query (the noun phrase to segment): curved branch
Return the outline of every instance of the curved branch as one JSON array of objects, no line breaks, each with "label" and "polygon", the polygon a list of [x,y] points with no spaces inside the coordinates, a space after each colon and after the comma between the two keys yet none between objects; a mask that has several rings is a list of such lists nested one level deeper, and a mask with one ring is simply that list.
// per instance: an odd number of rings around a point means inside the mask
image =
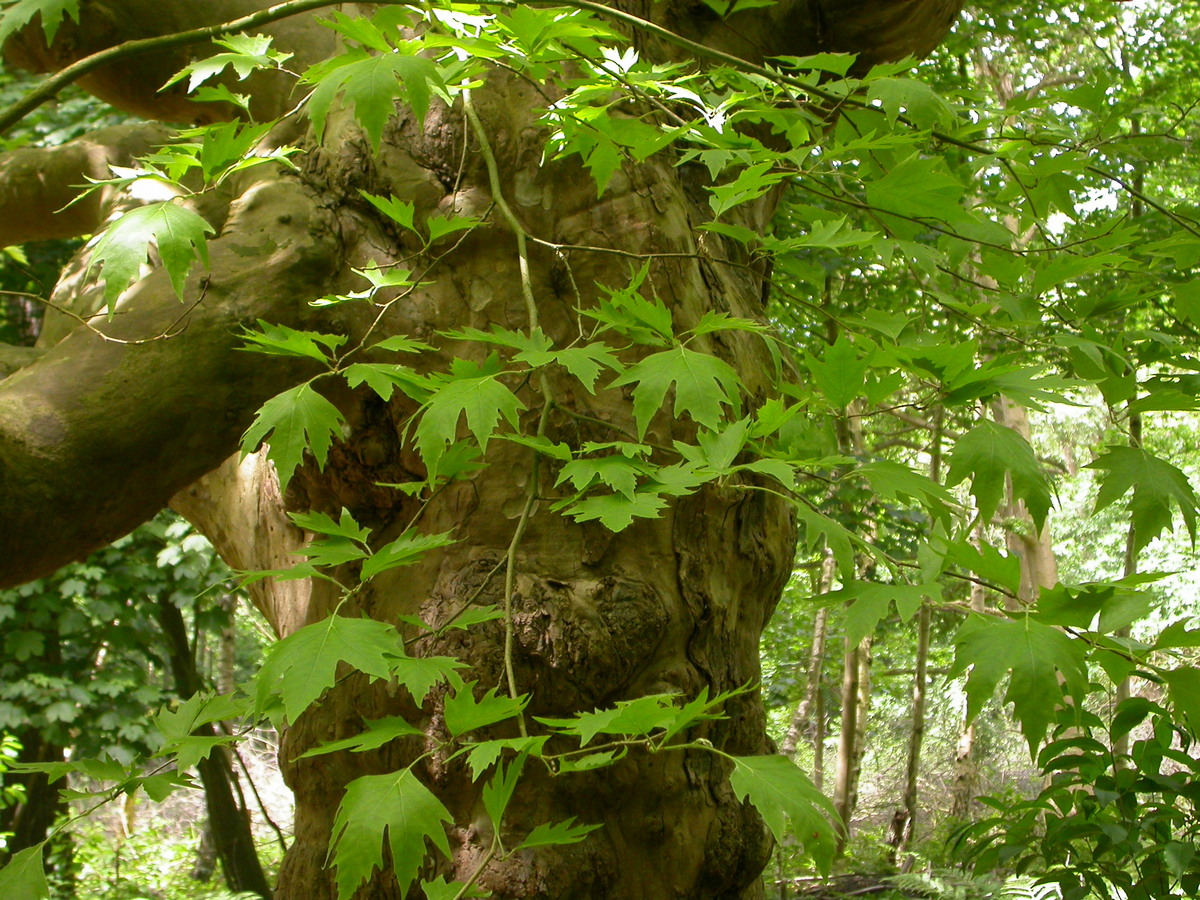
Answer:
[{"label": "curved branch", "polygon": [[[256,184],[235,203],[224,235],[211,244],[213,274],[189,279],[189,296],[201,299],[186,316],[182,337],[134,345],[107,342],[86,329],[77,330],[36,362],[0,383],[0,586],[31,580],[120,536],[166,505],[171,496],[228,458],[256,409],[269,397],[311,373],[301,362],[232,352],[239,344],[239,327],[260,317],[304,328],[312,313],[306,302],[328,285],[341,261],[339,244],[320,204],[295,178]],[[127,340],[161,333],[182,313],[164,272],[157,272],[133,287],[122,313],[102,329]]]}]

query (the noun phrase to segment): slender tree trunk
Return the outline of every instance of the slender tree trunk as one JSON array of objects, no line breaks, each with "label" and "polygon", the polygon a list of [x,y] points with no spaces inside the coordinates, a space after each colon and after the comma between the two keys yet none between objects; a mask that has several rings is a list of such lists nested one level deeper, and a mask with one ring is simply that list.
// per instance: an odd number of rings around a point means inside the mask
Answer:
[{"label": "slender tree trunk", "polygon": [[[805,695],[796,708],[780,751],[790,758],[794,758],[801,736],[813,740],[819,727],[817,719],[822,691],[828,621],[828,607],[823,605],[818,608],[814,618],[812,643],[806,673]],[[835,563],[832,553],[826,550],[814,582],[814,597],[821,597],[828,593],[832,586],[835,570]]]},{"label": "slender tree trunk", "polygon": [[[272,893],[258,856],[247,810],[240,806],[235,797],[232,774],[227,754],[219,747],[197,764],[205,794],[209,825],[212,831],[227,886],[234,892],[248,892],[270,900]],[[168,641],[171,662],[177,691],[181,697],[190,697],[203,687],[197,671],[181,613],[168,597],[160,597],[157,609],[160,626]],[[216,736],[216,730],[207,723],[196,732],[208,736]]]},{"label": "slender tree trunk", "polygon": [[[951,794],[950,816],[952,820],[967,821],[972,817],[972,807],[978,786],[978,768],[975,752],[976,729],[978,725],[976,720],[967,720],[964,715],[963,727],[956,746],[953,782]],[[985,610],[985,589],[980,583],[971,583],[969,606],[974,612],[981,613]],[[973,539],[978,548],[984,543],[983,524],[979,523],[974,530]]]}]

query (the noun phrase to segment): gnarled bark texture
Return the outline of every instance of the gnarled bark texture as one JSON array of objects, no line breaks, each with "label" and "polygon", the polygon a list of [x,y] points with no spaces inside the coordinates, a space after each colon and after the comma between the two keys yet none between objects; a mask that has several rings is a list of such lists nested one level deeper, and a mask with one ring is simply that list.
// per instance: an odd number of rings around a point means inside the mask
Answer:
[{"label": "gnarled bark texture", "polygon": [[[405,260],[421,249],[363,202],[359,190],[413,201],[419,221],[432,214],[487,215],[493,201],[485,166],[460,108],[435,107],[421,124],[400,109],[375,156],[346,111],[332,113],[322,145],[291,120],[273,139],[305,147],[297,174],[255,168],[231,186],[227,207],[208,212],[220,225],[209,272],[191,276],[182,308],[159,272],[126,291],[116,318],[96,326],[110,336],[147,343],[115,343],[80,328],[0,386],[0,582],[32,578],[135,526],[175,495],[237,565],[269,567],[296,544],[281,513],[289,509],[349,510],[383,542],[397,536],[416,510],[410,498],[377,486],[424,476],[404,433],[413,404],[348,391],[334,397],[351,424],[323,471],[304,466],[284,497],[269,495],[270,478],[229,464],[210,480],[263,400],[309,374],[302,366],[235,351],[238,326],[260,319],[361,337],[370,323],[369,310],[310,308],[312,298],[355,287],[350,267]],[[758,679],[758,637],[792,565],[793,528],[786,508],[763,494],[713,487],[616,536],[536,508],[517,553],[514,673],[534,715],[559,715],[654,691],[721,691]],[[630,255],[677,254],[651,264],[650,283],[684,329],[710,309],[760,317],[763,275],[738,247],[693,229],[709,215],[700,171],[657,156],[622,168],[599,200],[591,176],[574,161],[546,162],[536,112],[546,99],[526,83],[497,70],[474,95],[511,205],[531,235],[560,244],[620,251],[531,249],[533,288],[543,329],[560,344],[577,334],[576,306],[594,304],[599,284],[620,286],[628,280]],[[771,849],[762,823],[729,789],[726,768],[710,753],[631,757],[601,774],[530,781],[514,799],[514,828],[575,816],[606,826],[580,844],[490,864],[480,882],[502,898],[746,898],[759,896],[758,875]],[[503,584],[493,573],[507,550],[528,489],[529,451],[500,441],[489,444],[488,468],[441,491],[421,516],[423,531],[453,531],[461,542],[417,566],[385,573],[356,594],[343,615],[448,617],[469,597],[500,601]],[[789,0],[720,20],[702,3],[633,1],[613,4],[719,49],[752,59],[829,50],[860,52],[863,64],[931,50],[958,12],[958,0]],[[297,900],[333,896],[325,859],[333,815],[347,781],[407,764],[422,748],[396,742],[378,753],[296,758],[317,743],[358,733],[364,720],[402,712],[434,733],[440,728],[436,697],[420,709],[388,688],[350,677],[289,729],[283,751],[286,778],[297,794],[296,840],[285,861],[277,896]],[[389,311],[376,334],[406,334],[441,348],[420,364],[431,369],[482,350],[437,339],[436,331],[459,327],[526,327],[514,236],[495,213],[424,276],[429,283]],[[48,48],[33,29],[9,42],[8,58],[47,70],[123,38],[204,23],[267,5],[260,1],[116,0],[82,5],[83,20]],[[150,91],[188,58],[183,49],[146,61],[119,63],[90,78],[88,88],[118,105],[156,119],[213,119],[229,111]],[[433,758],[420,771],[455,815],[450,875],[468,877],[488,846],[479,792],[460,765]],[[562,441],[610,440],[631,422],[627,401],[615,392],[588,395],[570,380],[552,381],[548,435]],[[420,652],[459,655],[484,685],[502,684],[503,628],[495,624],[425,642]],[[744,695],[701,735],[732,754],[767,753],[761,703]],[[263,592],[256,598],[281,635],[331,614],[336,597],[320,582],[307,591]],[[760,396],[769,361],[755,336],[713,335],[706,349],[731,363]],[[302,17],[276,29],[277,44],[308,62],[330,53],[330,32]],[[255,88],[258,111],[271,114],[288,106],[287,85],[267,79]],[[771,197],[742,208],[741,223],[761,231],[772,213]],[[664,412],[651,425],[650,440],[665,445],[686,432]],[[398,897],[394,880],[384,873],[361,891],[364,898]],[[643,53],[678,58],[678,48],[639,37]],[[540,414],[541,395],[522,387],[530,418]],[[64,157],[77,170],[92,157],[81,151]],[[539,493],[549,495],[554,475],[542,469]],[[0,221],[16,214],[0,192]]]}]

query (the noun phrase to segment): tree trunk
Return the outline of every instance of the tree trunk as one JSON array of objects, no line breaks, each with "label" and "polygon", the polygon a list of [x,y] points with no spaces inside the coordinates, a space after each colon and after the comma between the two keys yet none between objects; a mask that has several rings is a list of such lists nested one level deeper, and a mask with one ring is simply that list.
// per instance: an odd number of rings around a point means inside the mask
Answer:
[{"label": "tree trunk", "polygon": [[[950,813],[951,819],[966,822],[971,818],[973,803],[976,795],[978,780],[978,766],[975,754],[975,740],[978,720],[969,720],[964,716],[963,727],[956,746]],[[985,610],[985,589],[979,582],[972,582],[970,589],[969,607],[978,614]],[[984,545],[983,525],[981,521],[975,527],[973,538],[978,547]]]},{"label": "tree trunk", "polygon": [[[298,174],[262,167],[231,179],[227,207],[207,211],[221,232],[210,244],[211,270],[188,278],[182,312],[161,270],[138,282],[121,299],[122,314],[98,327],[113,337],[150,341],[118,344],[79,329],[0,387],[0,581],[10,583],[34,576],[128,530],[179,493],[224,555],[251,569],[267,567],[295,545],[284,511],[347,509],[382,542],[398,536],[417,512],[417,500],[381,487],[426,476],[405,430],[416,403],[343,390],[330,393],[350,425],[323,469],[305,464],[282,497],[267,476],[247,481],[229,465],[209,487],[188,487],[225,460],[262,401],[314,373],[302,363],[235,352],[241,327],[256,319],[350,336],[402,334],[439,345],[418,364],[423,372],[445,369],[454,358],[483,360],[489,349],[436,336],[454,328],[528,327],[516,235],[493,205],[504,199],[529,235],[528,271],[541,327],[561,347],[579,334],[577,309],[595,306],[605,286],[626,286],[631,259],[650,261],[647,284],[685,330],[710,310],[760,318],[765,273],[741,245],[693,229],[710,218],[704,169],[660,155],[621,165],[602,197],[578,161],[546,159],[545,130],[536,120],[550,92],[496,68],[473,96],[496,159],[500,197],[461,107],[434,105],[421,123],[406,111],[391,118],[376,156],[347,108],[330,111],[323,142],[289,118],[270,140],[304,147]],[[758,637],[791,568],[795,528],[785,506],[766,494],[713,485],[618,534],[571,522],[537,503],[515,554],[512,670],[534,716],[563,715],[651,692],[716,693],[758,681]],[[478,883],[501,898],[758,898],[770,844],[759,817],[735,798],[719,756],[680,752],[628,758],[601,773],[523,781],[511,808],[514,832],[573,816],[605,826],[583,842],[489,863]],[[414,566],[383,573],[356,592],[338,612],[396,623],[404,615],[442,623],[468,599],[502,605],[504,590],[492,575],[506,555],[527,496],[553,496],[552,472],[531,481],[528,450],[496,440],[488,445],[487,468],[438,492],[420,511],[423,532],[454,532],[460,542]],[[833,50],[859,52],[859,66],[931,49],[957,14],[957,0],[788,0],[724,23],[700,4],[631,2],[613,4],[720,50],[752,58]],[[286,731],[281,754],[284,776],[296,794],[296,838],[284,861],[278,893],[289,900],[323,900],[335,894],[326,858],[334,814],[349,780],[410,764],[425,748],[399,741],[377,752],[298,757],[319,744],[358,733],[364,719],[400,714],[437,732],[438,699],[418,708],[381,684],[353,675],[342,680]],[[64,23],[52,49],[33,27],[9,43],[9,57],[46,70],[122,38],[212,21],[268,5],[257,0],[122,0],[83,6],[81,24]],[[486,224],[427,258],[422,286],[376,324],[374,308],[310,306],[308,301],[361,286],[351,268],[407,264],[420,249],[362,200],[361,191],[412,201],[418,223],[435,213],[486,217]],[[218,118],[229,111],[156,89],[192,52],[178,49],[89,75],[88,89],[124,108],[166,120]],[[549,379],[548,437],[571,444],[622,439],[633,420],[620,390],[586,395],[566,376]],[[452,857],[442,872],[466,880],[486,853],[478,828],[480,789],[461,768],[429,759],[416,770],[453,814]],[[504,627],[493,623],[422,642],[421,653],[457,655],[484,686],[504,684]],[[738,697],[696,734],[729,754],[767,751],[762,704],[755,693]],[[255,598],[281,636],[330,615],[341,597],[323,580],[301,591],[261,591]],[[772,360],[757,336],[728,331],[694,342],[736,368],[754,398],[764,398]],[[279,46],[310,62],[329,53],[330,32],[301,17],[271,28]],[[771,194],[727,214],[726,221],[763,233],[776,200]],[[288,85],[271,73],[252,92],[263,115],[290,107]],[[645,440],[664,447],[694,431],[661,411]],[[634,43],[649,58],[681,60],[686,53],[640,34]],[[365,885],[359,896],[385,900],[401,894],[386,871]],[[543,397],[519,386],[529,422],[542,415]],[[211,490],[228,515],[219,519],[198,497]]]},{"label": "tree trunk", "polygon": [[[232,771],[224,748],[218,746],[197,764],[205,795],[208,821],[227,886],[231,891],[252,893],[269,900],[272,894],[259,860],[247,810],[240,806],[235,797]],[[191,697],[203,688],[196,669],[194,655],[189,645],[183,616],[168,596],[159,597],[157,612],[160,625],[166,638],[177,691],[181,697]],[[212,737],[217,734],[210,723],[198,728],[197,734]]]},{"label": "tree trunk", "polygon": [[857,805],[862,759],[865,748],[866,723],[870,705],[871,679],[872,636],[867,636],[851,647],[848,641],[844,657],[842,696],[842,718],[836,765],[836,778],[833,801],[843,828],[839,831],[837,853],[843,852],[850,833],[850,824]]},{"label": "tree trunk", "polygon": [[[780,751],[790,758],[794,757],[801,737],[807,737],[813,741],[818,731],[824,732],[823,724],[818,721],[819,714],[823,712],[821,700],[828,619],[828,607],[823,605],[817,611],[814,618],[812,644],[808,661],[805,693],[794,713]],[[835,569],[833,554],[826,549],[814,585],[814,597],[820,598],[831,590]]]}]

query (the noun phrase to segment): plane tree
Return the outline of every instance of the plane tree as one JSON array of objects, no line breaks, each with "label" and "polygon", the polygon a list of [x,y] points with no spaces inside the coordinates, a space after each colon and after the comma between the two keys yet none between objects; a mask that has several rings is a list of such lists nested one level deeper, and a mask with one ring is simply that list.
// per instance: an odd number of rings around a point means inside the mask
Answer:
[{"label": "plane tree", "polygon": [[[409,4],[21,0],[0,23],[8,64],[55,74],[29,102],[0,115],[4,128],[69,80],[144,121],[94,132],[61,147],[16,149],[0,157],[0,241],[9,244],[94,234],[56,284],[36,361],[21,347],[0,392],[0,583],[34,579],[125,533],[169,503],[194,521],[237,569],[292,571],[253,583],[256,602],[282,639],[260,676],[253,707],[287,725],[281,761],[296,798],[296,839],[285,860],[277,894],[303,898],[405,895],[419,868],[432,897],[435,875],[506,897],[754,897],[771,843],[751,797],[778,834],[782,807],[801,824],[815,801],[767,803],[778,772],[751,762],[769,751],[757,694],[758,636],[791,569],[799,516],[807,540],[836,544],[843,576],[856,569],[854,537],[789,492],[797,462],[814,458],[803,406],[775,377],[790,365],[760,332],[771,271],[763,248],[782,186],[793,177],[840,181],[851,168],[878,166],[872,204],[967,229],[984,227],[954,196],[937,208],[903,208],[934,171],[914,154],[953,117],[891,62],[930,51],[954,22],[956,0]],[[875,239],[816,209],[807,241],[840,248]],[[626,724],[561,725],[577,712],[666,695],[684,698],[626,707]],[[559,748],[567,733],[642,735],[581,758]],[[201,700],[173,724],[182,747],[192,726],[230,717],[231,706]],[[488,749],[466,758],[444,740],[467,736]],[[819,823],[806,837],[819,855],[826,838]],[[686,747],[660,752],[686,726]]]}]

